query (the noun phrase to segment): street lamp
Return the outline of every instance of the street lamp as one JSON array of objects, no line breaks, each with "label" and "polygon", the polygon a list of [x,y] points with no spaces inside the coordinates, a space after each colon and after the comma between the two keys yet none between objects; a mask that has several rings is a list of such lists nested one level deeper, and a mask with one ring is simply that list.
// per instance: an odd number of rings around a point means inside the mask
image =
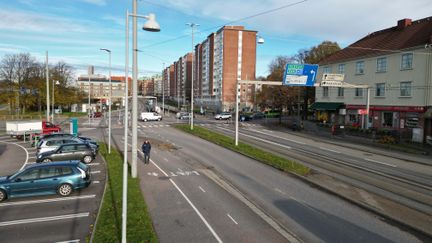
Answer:
[{"label": "street lamp", "polygon": [[54,96],[55,94],[54,89],[55,85],[59,85],[61,83],[57,80],[58,81],[53,80],[52,89],[52,121],[54,124],[54,120],[55,108],[54,110],[55,102],[55,96]]},{"label": "street lamp", "polygon": [[[125,91],[125,111],[124,150],[123,177],[123,189],[122,212],[122,243],[126,243],[127,206],[127,177],[128,163],[127,165],[128,138],[127,134],[128,130],[127,123],[128,125],[128,85],[129,53],[129,16],[134,17],[133,22],[133,50],[137,49],[137,22],[136,18],[144,18],[149,20],[144,24],[143,29],[149,31],[156,32],[160,31],[160,25],[156,22],[154,13],[147,16],[143,16],[137,15],[137,0],[133,0],[133,14],[129,14],[127,9],[126,16],[125,60],[125,80],[126,84]],[[132,104],[132,172],[132,177],[137,178],[137,110],[138,106],[137,101],[137,75],[138,71],[137,66],[137,52],[133,51],[133,66],[132,73],[133,71]]]},{"label": "street lamp", "polygon": [[191,75],[191,108],[190,125],[190,129],[193,130],[193,121],[194,113],[193,108],[194,88],[194,66],[194,28],[198,26],[199,26],[199,24],[191,23],[187,23],[185,24],[191,27],[192,45],[192,56]]},{"label": "street lamp", "polygon": [[109,137],[108,152],[110,155],[111,151],[111,109],[112,97],[112,93],[111,74],[111,50],[104,48],[102,48],[99,50],[107,52],[109,55],[109,102],[108,109],[109,107],[108,118],[108,124],[109,128],[108,137]]}]

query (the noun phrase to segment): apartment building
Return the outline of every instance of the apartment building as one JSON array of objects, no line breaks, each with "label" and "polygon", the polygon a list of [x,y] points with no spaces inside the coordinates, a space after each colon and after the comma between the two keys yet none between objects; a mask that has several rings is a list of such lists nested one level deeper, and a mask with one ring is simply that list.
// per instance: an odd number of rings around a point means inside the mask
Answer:
[{"label": "apartment building", "polygon": [[425,139],[432,134],[432,16],[419,20],[403,19],[398,21],[396,26],[374,32],[320,62],[318,77],[325,73],[341,73],[345,74],[344,82],[355,85],[368,85],[370,92],[370,107],[368,120],[363,119],[367,101],[367,89],[357,88],[329,87],[317,87],[316,92],[316,103],[311,106],[316,112],[316,118],[334,123],[354,125],[362,125],[362,127],[397,130],[403,132],[417,132]]},{"label": "apartment building", "polygon": [[[91,99],[106,100],[109,96],[110,87],[109,84],[109,78],[103,75],[94,74],[96,75],[90,75],[90,79],[88,75],[82,75],[78,77],[77,81],[77,86],[79,90],[88,94],[90,92]],[[120,99],[124,97],[125,89],[124,76],[122,81],[116,77],[112,77],[111,82],[112,95],[113,101]]]},{"label": "apartment building", "polygon": [[[198,105],[220,111],[229,111],[234,109],[235,103],[236,83],[238,79],[247,80],[254,80],[256,69],[256,31],[247,30],[242,26],[224,26],[216,32],[211,34],[202,42],[195,46],[195,54],[193,58],[193,68],[188,66],[192,64],[192,54],[189,53],[174,63],[174,84],[177,89],[175,93],[171,91],[170,95],[177,95],[177,100],[181,98],[184,105],[190,102],[191,82],[190,72],[194,72],[193,78],[194,90],[194,102]],[[242,102],[253,105],[253,93],[248,93],[254,90],[251,85],[240,88]],[[171,71],[166,70],[167,73]]]}]

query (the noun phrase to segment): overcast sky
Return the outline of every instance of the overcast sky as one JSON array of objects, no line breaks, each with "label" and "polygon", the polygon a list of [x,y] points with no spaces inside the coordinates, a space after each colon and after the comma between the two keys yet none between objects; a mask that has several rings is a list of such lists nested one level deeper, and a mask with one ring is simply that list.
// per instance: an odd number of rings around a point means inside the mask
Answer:
[{"label": "overcast sky", "polygon": [[[278,0],[214,0],[210,1],[200,0],[161,0],[157,1],[141,0],[138,4],[138,14],[143,15],[154,13],[161,27],[161,32],[156,33],[141,31],[143,20],[139,19],[138,42],[138,49],[143,50],[139,54],[139,76],[160,73],[164,64],[169,65],[191,50],[191,29],[184,24],[192,22],[201,25],[196,29],[195,44],[201,42],[212,32],[224,25],[244,25],[246,29],[255,30],[265,39],[265,43],[257,47],[257,76],[267,75],[269,62],[279,55],[293,55],[300,49],[313,47],[325,40],[335,41],[344,47],[372,32],[391,27],[396,25],[397,20],[407,18],[414,20],[432,16],[432,0],[352,0],[300,0],[296,1]],[[97,73],[108,74],[108,55],[98,49],[105,48],[112,50],[113,74],[124,75],[125,37],[125,16],[126,10],[132,11],[132,0],[0,0],[0,58],[7,54],[29,53],[41,61],[45,61],[45,51],[49,51],[49,62],[54,63],[61,60],[73,66],[76,75],[85,74],[87,65],[94,65]]]}]

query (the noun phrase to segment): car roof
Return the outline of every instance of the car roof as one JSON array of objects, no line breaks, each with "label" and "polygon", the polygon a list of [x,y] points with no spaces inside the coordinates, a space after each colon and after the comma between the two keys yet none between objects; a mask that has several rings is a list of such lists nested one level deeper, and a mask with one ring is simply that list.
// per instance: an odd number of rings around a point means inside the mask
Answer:
[{"label": "car roof", "polygon": [[79,142],[75,143],[71,143],[61,144],[59,147],[67,146],[72,145],[84,145],[82,144],[86,145],[90,145],[89,144],[85,142],[77,143]]},{"label": "car roof", "polygon": [[26,169],[31,168],[40,168],[54,166],[75,166],[79,164],[81,162],[78,160],[70,160],[68,161],[57,161],[46,163],[38,163],[27,166]]}]

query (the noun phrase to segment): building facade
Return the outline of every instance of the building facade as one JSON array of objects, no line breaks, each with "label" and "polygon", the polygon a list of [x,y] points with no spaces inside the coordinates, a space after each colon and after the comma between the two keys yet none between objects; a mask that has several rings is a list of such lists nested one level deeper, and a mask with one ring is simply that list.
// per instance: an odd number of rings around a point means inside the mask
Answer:
[{"label": "building facade", "polygon": [[[255,80],[256,64],[256,31],[247,30],[242,26],[224,26],[216,32],[211,34],[202,42],[195,46],[195,54],[193,58],[193,68],[188,66],[192,64],[192,54],[187,54],[174,63],[174,79],[173,84],[176,86],[177,100],[181,97],[184,105],[190,102],[191,84],[190,72],[194,72],[193,78],[194,90],[193,89],[194,101],[198,106],[211,108],[216,111],[230,111],[234,109],[235,105],[236,84],[237,80]],[[253,105],[254,97],[253,93],[247,93],[254,90],[251,85],[240,88],[242,103]],[[164,75],[164,79],[167,79],[167,75]],[[170,96],[175,92],[171,91]]]},{"label": "building facade", "polygon": [[[318,87],[316,91],[316,103],[312,105],[316,112],[316,118],[338,124],[344,124],[369,128],[396,130],[407,133],[417,133],[423,140],[432,135],[432,17],[414,21],[407,19],[399,20],[396,26],[372,33],[358,41],[320,62],[318,77],[326,73],[340,73],[345,75],[344,82],[354,85],[367,85],[368,88]],[[368,99],[370,104],[369,115],[365,115]],[[369,88],[370,94],[369,99],[367,93]]]}]

